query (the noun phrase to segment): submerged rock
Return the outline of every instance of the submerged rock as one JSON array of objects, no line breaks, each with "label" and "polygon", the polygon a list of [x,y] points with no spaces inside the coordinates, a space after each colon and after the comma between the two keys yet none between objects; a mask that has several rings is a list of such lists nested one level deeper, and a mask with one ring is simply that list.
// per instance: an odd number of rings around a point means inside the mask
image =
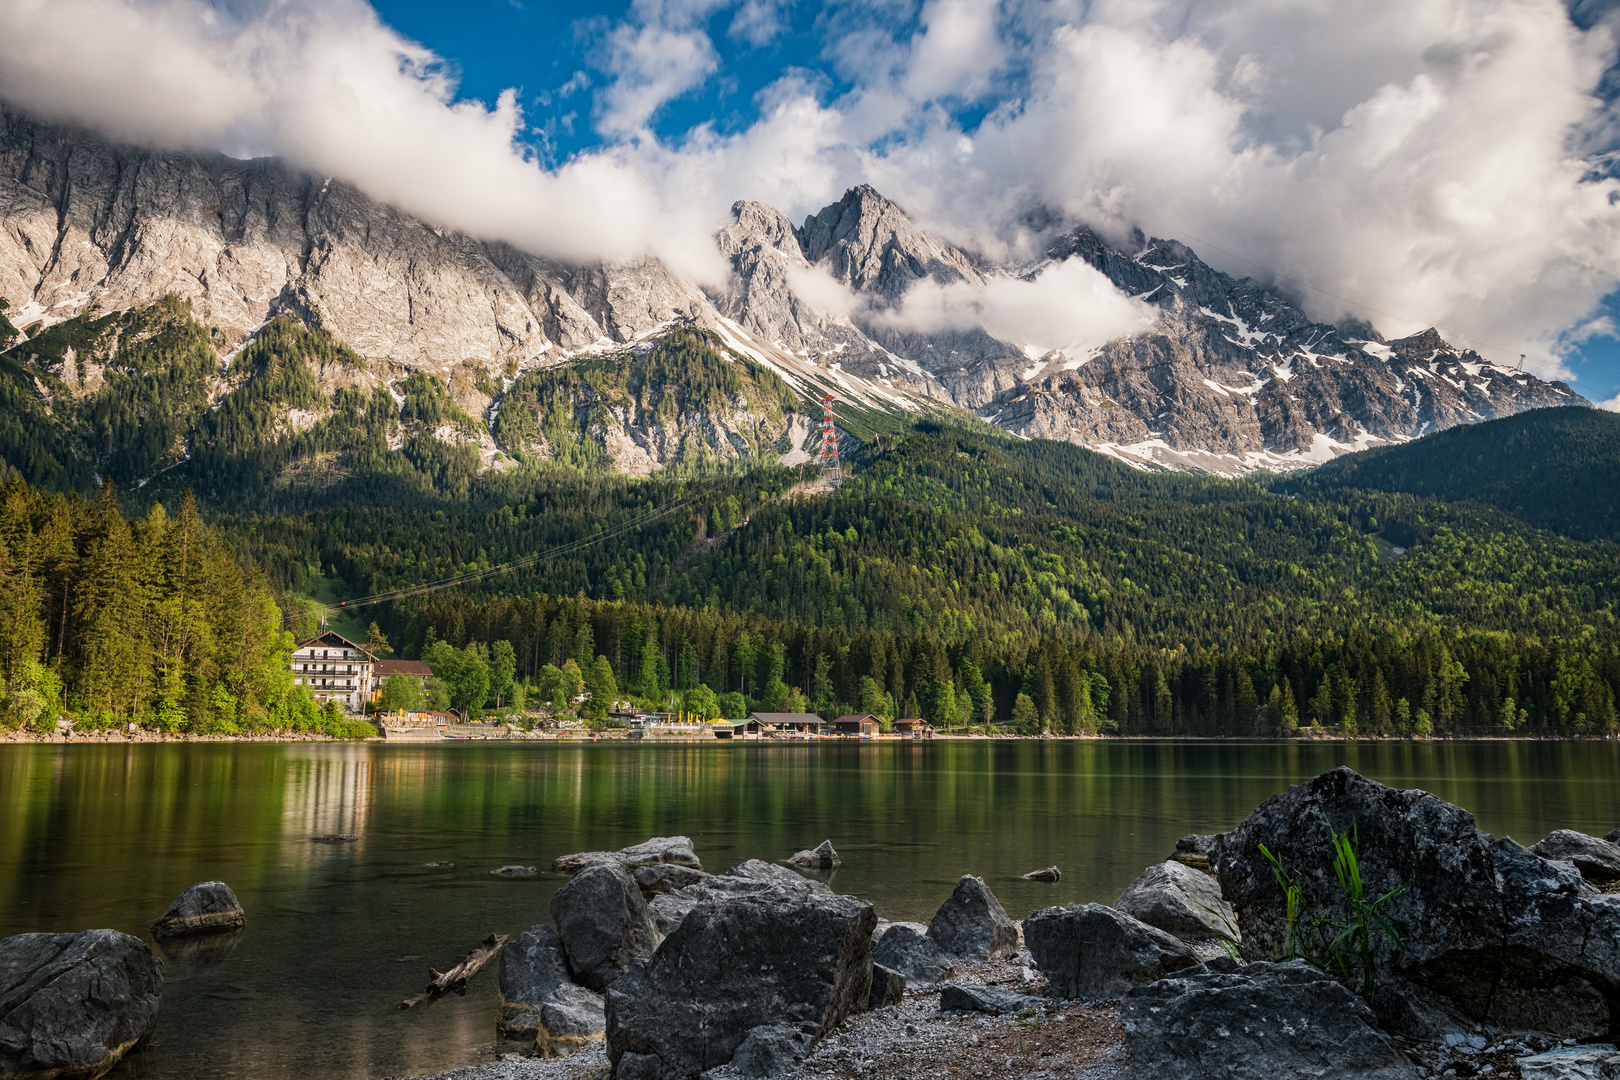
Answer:
[{"label": "submerged rock", "polygon": [[964,874],[949,899],[940,906],[929,925],[928,936],[945,954],[967,960],[980,962],[1012,957],[1018,951],[1018,929],[982,878]]},{"label": "submerged rock", "polygon": [[1049,883],[1058,883],[1061,878],[1061,870],[1056,866],[1049,866],[1044,868],[1028,872],[1021,876],[1025,880]]},{"label": "submerged rock", "polygon": [[1373,1004],[1386,1031],[1415,1038],[1439,1038],[1448,1032],[1448,1011],[1474,1022],[1580,1038],[1602,1035],[1610,1029],[1611,1001],[1620,1001],[1620,897],[1602,895],[1568,864],[1544,859],[1510,840],[1479,832],[1471,814],[1424,791],[1392,789],[1341,767],[1273,797],[1215,844],[1214,866],[1224,895],[1236,911],[1246,949],[1265,956],[1282,945],[1286,932],[1283,895],[1260,845],[1274,853],[1300,887],[1302,908],[1314,916],[1345,917],[1345,894],[1334,872],[1329,826],[1355,836],[1364,891],[1373,898],[1408,885],[1378,910],[1405,933],[1402,946],[1376,931],[1372,943],[1376,982]]},{"label": "submerged rock", "polygon": [[311,842],[327,844],[340,844],[358,841],[359,837],[357,834],[322,834],[310,838]]},{"label": "submerged rock", "polygon": [[1557,830],[1529,849],[1537,855],[1547,859],[1571,862],[1584,878],[1595,883],[1605,883],[1620,881],[1620,846],[1607,840],[1602,840],[1571,830]]},{"label": "submerged rock", "polygon": [[536,1052],[542,1056],[561,1056],[575,1052],[602,1038],[605,1031],[605,1006],[601,996],[571,982],[565,953],[558,935],[548,926],[539,925],[514,938],[502,951],[498,975],[499,997],[498,1027],[505,1037],[533,1039]]},{"label": "submerged rock", "polygon": [[529,878],[538,877],[540,872],[537,867],[510,864],[490,871],[491,875],[506,878]]},{"label": "submerged rock", "polygon": [[747,1058],[779,1062],[789,1031],[803,1037],[802,1052],[828,1031],[868,1006],[872,971],[870,936],[877,920],[870,903],[853,898],[778,886],[730,895],[712,893],[691,910],[645,965],[637,965],[614,982],[607,992],[607,1044],[618,1080],[683,1080],[731,1061],[755,1030],[763,1026],[773,1028],[753,1041]]},{"label": "submerged rock", "polygon": [[616,852],[586,852],[560,856],[552,862],[551,870],[573,875],[590,862],[601,859],[612,859],[633,870],[639,867],[668,864],[690,867],[701,870],[701,864],[693,849],[690,838],[682,836],[656,837]]},{"label": "submerged rock", "polygon": [[113,930],[99,929],[78,933],[26,934],[0,939],[0,1076],[12,1080],[92,1080],[110,1070],[124,1055],[150,1034],[160,1010],[164,967],[142,940]]},{"label": "submerged rock", "polygon": [[1113,905],[1115,909],[1186,941],[1200,941],[1237,933],[1235,916],[1230,906],[1223,900],[1218,882],[1210,875],[1181,862],[1167,861],[1150,867],[1134,882],[1125,889]]},{"label": "submerged rock", "polygon": [[650,958],[662,939],[634,877],[615,860],[598,860],[587,864],[553,895],[550,907],[574,982],[601,993],[629,968],[633,960]]},{"label": "submerged rock", "polygon": [[841,865],[841,860],[828,839],[814,849],[799,851],[785,861],[792,865],[807,869],[831,870]]},{"label": "submerged rock", "polygon": [[875,935],[872,952],[874,961],[903,974],[910,982],[920,985],[932,985],[949,977],[952,971],[950,959],[928,935],[928,928],[923,923],[897,922],[885,926]]},{"label": "submerged rock", "polygon": [[223,933],[241,929],[245,924],[245,914],[234,892],[223,882],[211,881],[196,884],[186,889],[151,927],[152,936],[161,939]]},{"label": "submerged rock", "polygon": [[1217,961],[1131,990],[1124,999],[1122,1019],[1135,1073],[1156,1080],[1277,1080],[1284,1077],[1309,1077],[1313,1080],[1419,1080],[1422,1074],[1399,1053],[1389,1038],[1374,1025],[1373,1014],[1364,1002],[1332,977],[1300,961],[1281,964],[1258,962],[1241,967],[1230,961]]},{"label": "submerged rock", "polygon": [[1055,994],[1090,1000],[1116,999],[1136,987],[1198,964],[1198,958],[1188,945],[1167,933],[1106,906],[1095,904],[1071,904],[1039,910],[1023,921],[1025,942],[1040,971],[1046,976]]}]

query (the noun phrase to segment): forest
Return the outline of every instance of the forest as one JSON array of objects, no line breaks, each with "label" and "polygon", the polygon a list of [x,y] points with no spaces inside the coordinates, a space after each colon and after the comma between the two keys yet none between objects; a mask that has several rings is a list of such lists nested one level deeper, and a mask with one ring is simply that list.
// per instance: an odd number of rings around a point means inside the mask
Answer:
[{"label": "forest", "polygon": [[[1426,734],[1603,734],[1617,730],[1620,563],[1611,499],[1571,497],[1614,486],[1620,418],[1581,409],[1546,410],[1341,459],[1305,475],[1233,479],[1140,470],[1069,444],[1016,440],[980,424],[842,420],[851,475],[835,494],[804,495],[767,445],[728,461],[695,444],[681,467],[638,480],[605,469],[593,409],[632,406],[654,417],[743,398],[773,410],[795,405],[775,376],[718,360],[708,336],[677,331],[658,345],[516,379],[493,420],[509,446],[551,447],[484,470],[475,445],[440,442],[436,430],[481,426],[427,373],[365,393],[361,357],[289,315],[273,321],[226,364],[181,301],[146,310],[57,323],[0,355],[0,391],[19,406],[0,413],[0,454],[8,464],[4,673],[13,715],[41,723],[54,707],[88,726],[133,721],[195,731],[329,724],[279,678],[292,636],[313,632],[326,605],[447,579],[461,585],[366,606],[340,618],[377,623],[403,655],[447,668],[462,707],[608,691],[712,715],[754,707],[926,716],[937,724],[1143,735]],[[88,567],[128,549],[115,616],[88,600]],[[234,585],[200,587],[198,565]]]}]

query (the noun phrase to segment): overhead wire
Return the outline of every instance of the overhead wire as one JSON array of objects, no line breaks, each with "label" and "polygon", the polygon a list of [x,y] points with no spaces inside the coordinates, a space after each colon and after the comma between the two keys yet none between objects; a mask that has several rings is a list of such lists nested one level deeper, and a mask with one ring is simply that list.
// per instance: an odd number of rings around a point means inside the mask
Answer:
[{"label": "overhead wire", "polygon": [[[478,582],[548,562],[627,534],[689,506],[733,478],[733,474],[719,473],[697,484],[675,500],[651,509],[602,531],[561,544],[549,549],[483,568],[341,601],[334,605],[319,604],[323,618],[329,613],[352,610]],[[294,612],[283,617],[283,624],[303,618],[306,612]]]}]

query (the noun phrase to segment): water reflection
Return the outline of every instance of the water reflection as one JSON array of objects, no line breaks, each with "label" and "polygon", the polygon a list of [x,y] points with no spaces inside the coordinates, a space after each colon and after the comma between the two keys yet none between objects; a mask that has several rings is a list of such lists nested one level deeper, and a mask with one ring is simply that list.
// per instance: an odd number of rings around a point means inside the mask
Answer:
[{"label": "water reflection", "polygon": [[[247,910],[247,928],[227,941],[164,949],[170,974],[156,1047],[126,1063],[115,1076],[364,1078],[465,1066],[493,1039],[493,978],[477,979],[468,995],[402,1014],[393,1006],[422,987],[429,964],[443,968],[492,931],[510,932],[542,920],[559,879],[501,880],[488,871],[507,862],[543,866],[566,851],[623,846],[656,834],[691,834],[705,863],[716,870],[751,857],[777,859],[830,838],[845,859],[833,887],[871,899],[886,918],[927,918],[963,871],[984,874],[1015,917],[1051,903],[1110,900],[1148,863],[1163,857],[1181,834],[1226,829],[1286,785],[1343,763],[1389,783],[1426,788],[1477,813],[1482,827],[1530,843],[1558,826],[1602,834],[1620,825],[1620,744],[1457,743],[1439,744],[1032,743],[821,746],[177,745],[0,747],[0,933],[109,926],[139,934],[187,884],[219,877],[232,885]],[[1022,881],[1019,874],[1055,863],[1065,874],[1056,886]],[[358,844],[311,845],[312,834],[359,833]]]}]

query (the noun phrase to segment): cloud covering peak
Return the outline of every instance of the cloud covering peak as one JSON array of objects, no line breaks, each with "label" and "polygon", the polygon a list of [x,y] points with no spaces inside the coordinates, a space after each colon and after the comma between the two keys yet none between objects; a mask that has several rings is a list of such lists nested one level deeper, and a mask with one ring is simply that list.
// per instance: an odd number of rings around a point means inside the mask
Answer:
[{"label": "cloud covering peak", "polygon": [[[1006,257],[1029,256],[1028,212],[1041,206],[1118,236],[1133,227],[1186,240],[1212,262],[1236,273],[1274,274],[1320,318],[1360,315],[1394,335],[1430,325],[1501,360],[1526,352],[1538,374],[1568,375],[1562,357],[1581,337],[1613,332],[1600,307],[1620,282],[1620,183],[1600,163],[1620,131],[1616,108],[1601,92],[1615,59],[1620,10],[1592,10],[1577,23],[1557,0],[1092,0],[958,0],[826,5],[814,16],[822,51],[756,89],[747,122],[654,133],[672,105],[727,74],[711,27],[754,49],[782,34],[789,6],[767,0],[640,0],[592,31],[597,145],[553,168],[538,156],[516,92],[489,103],[461,99],[447,63],[389,27],[362,0],[267,0],[224,7],[193,0],[11,0],[0,45],[0,98],[35,114],[150,145],[278,155],[439,224],[567,260],[617,259],[648,251],[704,283],[725,273],[709,239],[735,198],[762,199],[796,216],[816,210],[856,182],[870,182],[951,238]],[[1092,285],[1050,271],[1032,284],[968,304],[919,293],[906,317],[923,320],[971,311],[988,330],[1000,311],[1029,322],[1028,301]],[[1060,348],[1137,318],[1114,297],[1092,297],[1082,324],[1059,305],[1040,332]]]}]

